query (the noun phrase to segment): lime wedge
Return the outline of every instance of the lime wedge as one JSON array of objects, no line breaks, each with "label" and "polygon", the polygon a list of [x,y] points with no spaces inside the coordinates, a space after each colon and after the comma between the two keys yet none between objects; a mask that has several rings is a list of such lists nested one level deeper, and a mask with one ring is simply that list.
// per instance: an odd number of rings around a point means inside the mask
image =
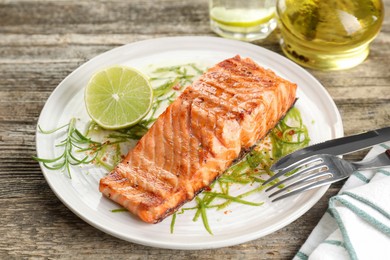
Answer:
[{"label": "lime wedge", "polygon": [[85,90],[85,102],[88,114],[97,124],[106,129],[120,129],[134,125],[144,118],[150,110],[153,99],[153,91],[147,78],[140,72],[132,68],[123,66],[112,66],[94,74],[90,80]]}]

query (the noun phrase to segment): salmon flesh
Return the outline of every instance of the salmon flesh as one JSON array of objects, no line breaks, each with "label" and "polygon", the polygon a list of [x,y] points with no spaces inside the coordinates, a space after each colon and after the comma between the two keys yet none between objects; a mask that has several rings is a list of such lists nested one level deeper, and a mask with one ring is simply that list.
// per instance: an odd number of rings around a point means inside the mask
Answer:
[{"label": "salmon flesh", "polygon": [[157,223],[176,211],[183,204],[191,200],[225,171],[240,154],[251,147],[274,127],[295,102],[297,85],[276,75],[273,71],[260,67],[252,59],[236,56],[219,63],[207,71],[181,94],[159,117],[149,130],[111,173],[101,179],[99,189],[105,196],[124,207],[147,223]]}]

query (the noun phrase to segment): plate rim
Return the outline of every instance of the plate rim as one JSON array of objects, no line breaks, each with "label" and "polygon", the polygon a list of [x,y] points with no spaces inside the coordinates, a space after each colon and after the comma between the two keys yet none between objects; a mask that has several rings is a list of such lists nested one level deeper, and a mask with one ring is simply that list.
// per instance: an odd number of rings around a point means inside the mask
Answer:
[{"label": "plate rim", "polygon": [[[331,106],[338,123],[332,127],[333,133],[335,137],[340,137],[344,135],[342,119],[339,111],[334,101],[323,85],[310,73],[298,65],[289,60],[285,57],[277,53],[260,46],[244,42],[216,37],[204,36],[175,36],[173,37],[166,37],[156,38],[138,41],[113,48],[102,53],[88,60],[79,66],[63,79],[55,88],[49,96],[44,105],[37,121],[36,138],[36,151],[39,157],[39,143],[38,126],[44,116],[43,112],[47,107],[53,97],[59,92],[61,87],[67,80],[90,64],[111,54],[129,48],[135,48],[139,45],[149,44],[159,42],[184,42],[196,40],[196,41],[214,42],[214,44],[222,43],[226,43],[243,46],[249,49],[255,49],[260,50],[268,55],[275,56],[279,59],[303,73],[307,78],[318,83],[321,88],[323,94]],[[132,238],[119,234],[109,227],[103,226],[98,222],[88,218],[85,213],[80,212],[64,198],[58,192],[49,178],[43,165],[39,163],[42,172],[51,189],[60,201],[75,214],[90,225],[108,234],[126,241],[148,246],[159,248],[189,250],[193,250],[219,248],[244,243],[270,234],[288,225],[300,217],[310,209],[318,202],[328,189],[330,185],[324,187],[318,190],[313,199],[307,204],[299,208],[292,217],[283,222],[282,226],[275,226],[268,228],[266,233],[258,235],[262,232],[255,232],[245,238],[238,241],[233,239],[215,242],[212,245],[203,243],[199,243],[194,246],[189,246],[185,244],[180,244],[164,243],[142,239]]]}]

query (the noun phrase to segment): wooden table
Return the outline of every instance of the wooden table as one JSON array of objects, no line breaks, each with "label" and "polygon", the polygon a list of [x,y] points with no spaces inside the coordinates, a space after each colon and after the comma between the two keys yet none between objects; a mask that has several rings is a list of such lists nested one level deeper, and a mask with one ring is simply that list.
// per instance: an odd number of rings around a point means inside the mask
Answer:
[{"label": "wooden table", "polygon": [[[96,55],[121,45],[141,40],[166,36],[193,35],[203,35],[216,36],[209,30],[207,1],[150,0],[114,1],[99,1],[73,0],[69,1],[19,0],[10,1],[0,0],[0,210],[0,259],[29,257],[56,258],[90,258],[97,259],[110,257],[132,259],[185,259],[189,258],[210,259],[214,258],[231,259],[290,259],[298,250],[326,210],[328,199],[338,191],[342,184],[335,184],[315,206],[295,222],[272,234],[254,241],[226,248],[198,251],[178,251],[152,248],[123,241],[106,234],[85,223],[61,203],[46,183],[38,164],[32,158],[35,153],[35,135],[37,119],[44,104],[50,94],[63,79],[76,68]],[[326,88],[334,99],[341,113],[346,135],[390,125],[390,15],[387,13],[381,32],[372,45],[370,56],[363,64],[347,71],[333,72],[310,71]],[[268,40],[254,43],[280,53],[276,31]],[[363,151],[347,158],[360,160],[364,155]],[[386,8],[390,11],[390,0],[384,0]]]}]

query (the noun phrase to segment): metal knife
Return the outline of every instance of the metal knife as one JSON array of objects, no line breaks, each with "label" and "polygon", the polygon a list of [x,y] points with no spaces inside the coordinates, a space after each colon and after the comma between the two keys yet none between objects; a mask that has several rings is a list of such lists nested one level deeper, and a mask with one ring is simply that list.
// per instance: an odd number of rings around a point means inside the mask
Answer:
[{"label": "metal knife", "polygon": [[[283,157],[270,167],[271,171],[276,172],[279,170],[283,169],[292,164],[307,157],[318,154],[326,154],[339,155],[346,154],[367,148],[390,140],[390,127],[383,128],[355,135],[334,139],[317,144],[312,145],[302,149],[296,151],[288,155]],[[271,178],[266,181],[263,185],[268,183],[277,177]]]}]

